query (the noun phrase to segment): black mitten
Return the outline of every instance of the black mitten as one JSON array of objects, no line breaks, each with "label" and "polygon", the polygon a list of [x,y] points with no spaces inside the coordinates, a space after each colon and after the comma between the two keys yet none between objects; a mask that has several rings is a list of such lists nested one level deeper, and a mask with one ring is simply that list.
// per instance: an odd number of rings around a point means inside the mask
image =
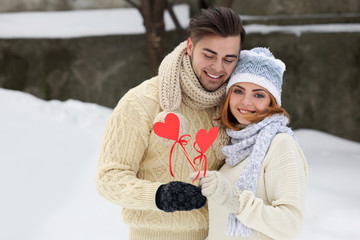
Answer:
[{"label": "black mitten", "polygon": [[166,212],[183,211],[188,211],[194,209],[198,209],[204,206],[206,202],[206,198],[201,193],[201,189],[191,184],[179,181],[175,181],[165,184],[161,185],[158,189],[156,193],[156,204],[158,208]]}]

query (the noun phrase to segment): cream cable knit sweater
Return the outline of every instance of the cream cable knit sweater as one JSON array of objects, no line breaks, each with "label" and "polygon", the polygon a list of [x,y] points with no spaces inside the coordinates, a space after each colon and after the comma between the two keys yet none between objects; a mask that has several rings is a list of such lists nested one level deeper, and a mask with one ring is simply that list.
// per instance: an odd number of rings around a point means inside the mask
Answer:
[{"label": "cream cable knit sweater", "polygon": [[[176,145],[172,157],[172,166],[175,178],[169,174],[169,157],[171,146],[165,142],[161,141],[152,131],[153,124],[156,116],[163,110],[160,106],[159,89],[159,77],[154,77],[131,90],[122,98],[113,112],[107,124],[101,148],[96,181],[98,192],[107,199],[123,207],[122,212],[125,223],[130,227],[130,240],[141,239],[169,239],[173,240],[194,239],[205,239],[208,231],[208,215],[207,206],[197,210],[169,213],[163,212],[156,207],[155,200],[156,191],[161,184],[171,181],[182,181],[191,183],[189,176],[193,169],[187,161],[181,148]],[[176,111],[187,118],[188,124],[188,132],[194,138],[185,147],[191,159],[199,155],[192,147],[197,131],[202,128],[208,130],[214,125],[213,118],[217,107],[211,107],[203,109],[195,109],[182,102]],[[213,146],[207,150],[206,154],[208,161],[208,170],[217,170],[223,163],[224,159],[215,156],[221,156]],[[193,71],[185,66],[187,72]]]},{"label": "cream cable knit sweater", "polygon": [[[308,179],[308,168],[306,160],[301,150],[293,138],[289,134],[281,133],[275,136],[270,146],[267,154],[262,164],[255,197],[251,191],[241,191],[238,196],[238,201],[232,201],[231,209],[237,209],[236,217],[245,225],[260,233],[248,238],[226,236],[229,206],[220,206],[214,202],[209,197],[209,213],[210,223],[208,240],[229,239],[234,239],[263,240],[267,239],[287,240],[294,239],[298,234],[301,229],[305,203],[305,192]],[[218,171],[231,183],[235,184],[246,163],[247,159],[233,167],[226,164]],[[212,198],[220,198],[223,196],[212,196]],[[223,195],[223,191],[218,195]],[[239,205],[234,206],[235,202]]]}]

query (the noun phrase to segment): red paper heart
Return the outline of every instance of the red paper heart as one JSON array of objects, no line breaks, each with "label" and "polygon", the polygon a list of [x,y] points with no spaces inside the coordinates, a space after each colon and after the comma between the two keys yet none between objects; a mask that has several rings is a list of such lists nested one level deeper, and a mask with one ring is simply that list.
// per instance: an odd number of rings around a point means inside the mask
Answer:
[{"label": "red paper heart", "polygon": [[207,150],[215,140],[218,134],[218,128],[216,127],[212,127],[208,132],[204,129],[200,129],[196,135],[196,142],[198,146],[199,146],[202,153],[205,153]]},{"label": "red paper heart", "polygon": [[154,132],[159,136],[164,138],[169,139],[176,141],[178,140],[179,135],[180,121],[176,114],[170,113],[166,115],[164,123],[160,122],[156,122],[153,127]]}]

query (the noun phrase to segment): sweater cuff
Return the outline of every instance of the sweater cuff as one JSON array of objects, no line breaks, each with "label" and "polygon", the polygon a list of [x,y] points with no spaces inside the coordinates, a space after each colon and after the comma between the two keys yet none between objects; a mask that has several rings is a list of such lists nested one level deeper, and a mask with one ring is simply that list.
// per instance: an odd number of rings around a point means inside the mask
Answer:
[{"label": "sweater cuff", "polygon": [[229,182],[220,172],[216,172],[217,180],[217,187],[214,193],[211,197],[214,201],[221,205],[223,205],[232,213],[236,213],[239,207],[239,198],[240,192],[237,187]]},{"label": "sweater cuff", "polygon": [[143,206],[147,206],[145,208],[152,210],[159,210],[159,209],[156,204],[156,193],[158,189],[162,183],[158,182],[153,182],[155,183],[151,183],[151,185],[143,192],[142,197]]}]

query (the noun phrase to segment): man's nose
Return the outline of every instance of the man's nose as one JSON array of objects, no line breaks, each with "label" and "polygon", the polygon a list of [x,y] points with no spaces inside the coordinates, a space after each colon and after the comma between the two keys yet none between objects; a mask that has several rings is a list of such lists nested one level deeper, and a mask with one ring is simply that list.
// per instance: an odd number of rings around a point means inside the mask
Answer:
[{"label": "man's nose", "polygon": [[212,64],[212,68],[217,72],[215,73],[221,73],[223,70],[223,64],[221,60],[218,60]]}]

